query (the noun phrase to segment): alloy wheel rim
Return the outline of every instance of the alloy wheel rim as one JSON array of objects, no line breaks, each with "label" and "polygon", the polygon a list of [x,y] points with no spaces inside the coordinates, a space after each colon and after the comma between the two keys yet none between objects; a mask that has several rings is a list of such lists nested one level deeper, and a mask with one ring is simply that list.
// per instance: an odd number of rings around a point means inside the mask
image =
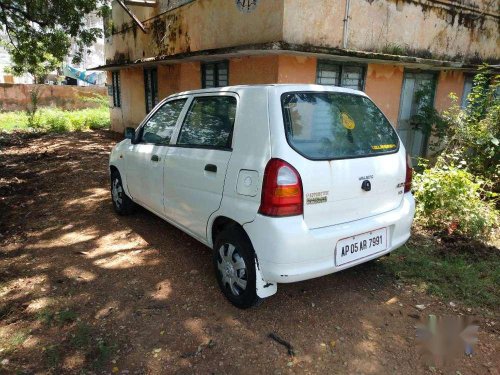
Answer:
[{"label": "alloy wheel rim", "polygon": [[112,196],[113,200],[117,206],[121,206],[123,199],[122,195],[123,193],[123,189],[119,180],[117,178],[113,180],[112,189]]},{"label": "alloy wheel rim", "polygon": [[247,284],[247,271],[245,263],[238,250],[234,245],[228,243],[224,244],[218,249],[217,266],[221,276],[222,284],[230,290],[233,295],[238,296],[245,291]]}]

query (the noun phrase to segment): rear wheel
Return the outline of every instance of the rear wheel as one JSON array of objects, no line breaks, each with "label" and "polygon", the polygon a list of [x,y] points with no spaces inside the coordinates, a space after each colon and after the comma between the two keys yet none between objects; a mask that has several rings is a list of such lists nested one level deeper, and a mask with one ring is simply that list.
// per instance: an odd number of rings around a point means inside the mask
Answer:
[{"label": "rear wheel", "polygon": [[120,174],[118,171],[114,170],[111,174],[111,194],[114,210],[120,215],[127,215],[133,213],[136,207],[135,203],[127,196],[124,190]]},{"label": "rear wheel", "polygon": [[256,293],[255,257],[253,247],[245,233],[240,229],[236,227],[229,227],[221,232],[217,237],[215,241],[213,260],[216,276],[220,289],[229,301],[237,307],[243,309],[251,307],[258,304],[260,300]]}]

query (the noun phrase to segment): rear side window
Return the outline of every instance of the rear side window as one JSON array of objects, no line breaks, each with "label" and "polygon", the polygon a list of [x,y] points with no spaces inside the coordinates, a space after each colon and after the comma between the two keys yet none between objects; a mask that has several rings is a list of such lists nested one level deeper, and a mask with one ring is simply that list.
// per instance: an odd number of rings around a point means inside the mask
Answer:
[{"label": "rear side window", "polygon": [[212,148],[231,148],[231,137],[235,119],[236,107],[236,98],[229,96],[217,96],[215,97],[198,97],[194,99],[184,121],[177,144],[185,146]]},{"label": "rear side window", "polygon": [[324,160],[360,157],[395,152],[398,148],[399,141],[396,132],[382,113],[368,98],[358,95],[342,93],[305,93],[295,92],[282,94],[282,108],[287,139],[292,148],[304,156],[310,159]]}]

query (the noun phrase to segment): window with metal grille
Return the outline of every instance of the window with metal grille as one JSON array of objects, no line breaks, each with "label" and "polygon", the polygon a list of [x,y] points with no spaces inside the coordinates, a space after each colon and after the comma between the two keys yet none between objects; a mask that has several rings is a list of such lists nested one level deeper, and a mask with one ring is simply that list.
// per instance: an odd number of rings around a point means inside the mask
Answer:
[{"label": "window with metal grille", "polygon": [[157,72],[157,68],[149,68],[144,70],[144,77],[145,95],[146,109],[146,113],[149,113],[158,103],[158,91]]},{"label": "window with metal grille", "polygon": [[220,61],[222,62],[206,63],[202,65],[202,87],[204,88],[221,87],[228,86],[228,61]]},{"label": "window with metal grille", "polygon": [[327,61],[318,61],[316,83],[324,85],[331,85],[354,89],[359,90],[363,90],[364,86],[364,68],[361,66],[341,64]]},{"label": "window with metal grille", "polygon": [[120,89],[121,91],[120,84],[120,72],[118,71],[114,71],[116,72],[112,72],[112,85],[113,105],[115,107],[121,107],[121,102]]}]

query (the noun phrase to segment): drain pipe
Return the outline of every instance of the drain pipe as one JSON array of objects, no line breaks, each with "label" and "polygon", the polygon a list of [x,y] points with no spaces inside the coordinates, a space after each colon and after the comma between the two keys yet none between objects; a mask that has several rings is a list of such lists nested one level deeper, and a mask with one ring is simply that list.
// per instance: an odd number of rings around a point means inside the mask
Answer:
[{"label": "drain pipe", "polygon": [[350,10],[350,0],[346,0],[345,9],[345,16],[343,20],[343,41],[342,45],[343,49],[347,49],[348,42],[349,22],[350,14],[349,16]]}]

